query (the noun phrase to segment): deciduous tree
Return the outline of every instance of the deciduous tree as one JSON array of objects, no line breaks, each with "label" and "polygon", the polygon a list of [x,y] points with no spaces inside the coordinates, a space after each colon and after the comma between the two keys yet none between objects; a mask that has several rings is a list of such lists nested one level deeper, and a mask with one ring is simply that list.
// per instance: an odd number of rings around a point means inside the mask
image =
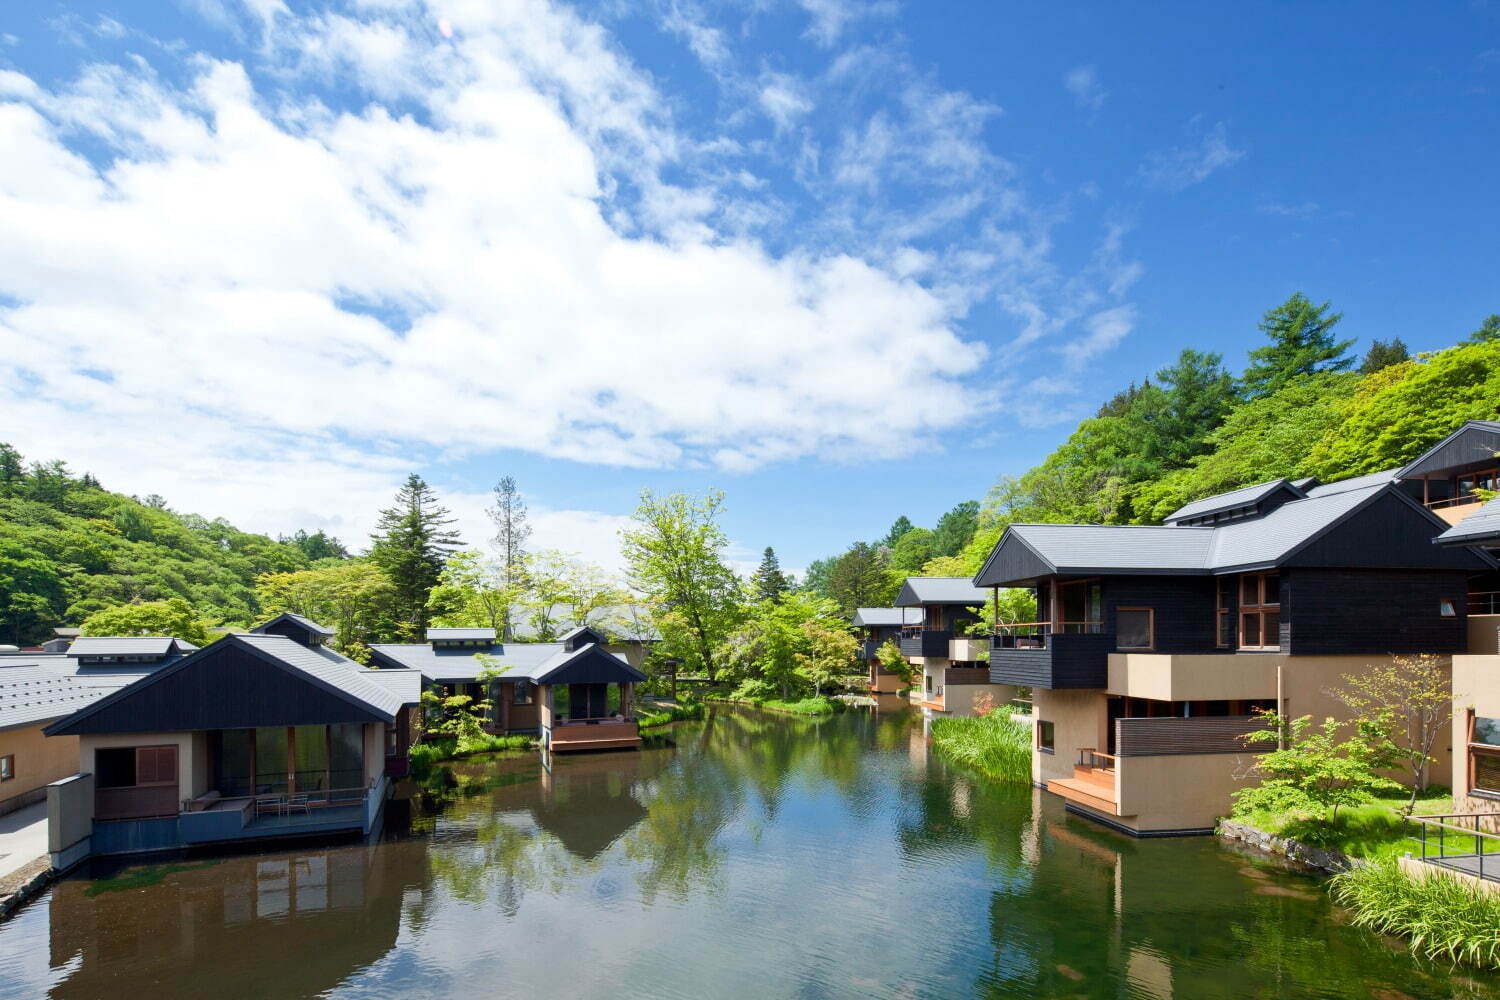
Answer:
[{"label": "deciduous tree", "polygon": [[263,574],[256,582],[256,594],[266,618],[285,612],[295,613],[334,629],[333,647],[359,662],[367,662],[369,643],[395,640],[404,637],[396,589],[381,568],[369,560],[359,559],[301,571]]},{"label": "deciduous tree", "polygon": [[1408,814],[1414,808],[1420,792],[1428,786],[1428,766],[1436,761],[1431,750],[1448,731],[1454,697],[1445,661],[1431,653],[1407,656],[1393,656],[1389,660],[1368,666],[1362,673],[1344,675],[1344,686],[1331,692],[1350,709],[1354,717],[1377,729],[1391,745],[1404,768],[1411,776]]},{"label": "deciduous tree", "polygon": [[198,646],[207,645],[213,639],[199,613],[183,598],[173,598],[122,605],[97,611],[81,623],[82,634],[88,636],[174,636]]}]

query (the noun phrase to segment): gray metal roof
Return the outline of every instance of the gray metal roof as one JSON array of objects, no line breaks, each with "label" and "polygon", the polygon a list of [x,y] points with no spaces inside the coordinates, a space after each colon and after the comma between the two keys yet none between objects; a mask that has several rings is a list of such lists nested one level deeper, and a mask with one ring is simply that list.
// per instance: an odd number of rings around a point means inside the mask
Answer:
[{"label": "gray metal roof", "polygon": [[415,704],[420,701],[423,682],[423,675],[417,671],[402,669],[388,668],[360,670],[358,676],[367,681],[388,690],[400,700],[402,704]]},{"label": "gray metal roof", "polygon": [[147,656],[164,657],[170,653],[192,651],[198,647],[181,639],[154,636],[102,637],[83,636],[74,640],[66,653],[68,657],[119,656]]},{"label": "gray metal roof", "polygon": [[857,608],[851,623],[857,627],[901,626],[907,624],[922,624],[922,614],[919,608]]},{"label": "gray metal roof", "polygon": [[991,596],[987,590],[975,586],[970,578],[958,577],[926,577],[915,576],[906,578],[895,600],[896,606],[905,607],[920,605],[959,605],[968,606],[985,604]]},{"label": "gray metal roof", "polygon": [[[435,649],[430,644],[371,644],[371,650],[381,658],[400,665],[397,669],[404,668],[416,671],[430,680],[441,683],[474,682],[480,672],[491,666],[504,669],[502,676],[506,679],[530,679],[541,664],[564,649],[561,643],[514,643],[496,643],[487,650]],[[484,655],[491,663],[478,660],[478,655]]]},{"label": "gray metal roof", "polygon": [[76,638],[82,634],[81,628],[75,627],[55,627],[53,630],[55,636],[72,639]]},{"label": "gray metal roof", "polygon": [[0,731],[38,724],[68,715],[107,694],[109,689],[89,687],[64,674],[60,674],[37,662],[18,661],[14,662],[0,661]]},{"label": "gray metal roof", "polygon": [[284,620],[288,620],[293,622],[310,632],[327,637],[331,637],[336,634],[334,629],[324,626],[306,617],[290,612],[285,612],[272,619],[257,626],[250,631],[254,634],[261,634],[270,626]]},{"label": "gray metal roof", "polygon": [[551,676],[560,672],[575,662],[597,654],[604,656],[615,662],[621,671],[629,676],[631,680],[638,682],[646,680],[646,675],[635,669],[622,657],[606,650],[597,644],[590,643],[573,650],[561,650],[532,669],[531,679],[538,683],[546,683]]},{"label": "gray metal roof", "polygon": [[466,627],[431,627],[426,630],[425,636],[428,641],[495,641],[498,632],[492,628]]},{"label": "gray metal roof", "polygon": [[317,683],[336,690],[376,711],[393,717],[406,701],[389,687],[366,679],[366,671],[356,662],[323,647],[310,648],[284,636],[251,634],[228,637],[220,642],[240,642],[304,674]]},{"label": "gray metal roof", "polygon": [[1500,449],[1500,422],[1481,420],[1469,420],[1397,472],[1401,478],[1411,478],[1492,460]]},{"label": "gray metal roof", "polygon": [[1023,544],[1057,573],[1116,572],[1163,573],[1209,573],[1277,563],[1386,489],[1390,480],[1387,473],[1385,479],[1359,486],[1351,479],[1346,488],[1287,502],[1261,517],[1214,526],[1140,526],[1048,524],[1017,524],[1008,526],[1000,544],[1011,538]]},{"label": "gray metal roof", "polygon": [[1479,545],[1500,543],[1500,496],[1485,503],[1476,511],[1438,536],[1437,543],[1443,545]]},{"label": "gray metal roof", "polygon": [[1398,470],[1391,469],[1338,481],[1320,484],[1306,491],[1308,497],[1318,497],[1355,490],[1360,490],[1373,486],[1383,485],[1398,479]]},{"label": "gray metal roof", "polygon": [[1288,479],[1281,478],[1193,501],[1176,510],[1164,520],[1169,523],[1248,506],[1254,506],[1280,489],[1288,489],[1298,496],[1302,495],[1302,491],[1291,484]]}]

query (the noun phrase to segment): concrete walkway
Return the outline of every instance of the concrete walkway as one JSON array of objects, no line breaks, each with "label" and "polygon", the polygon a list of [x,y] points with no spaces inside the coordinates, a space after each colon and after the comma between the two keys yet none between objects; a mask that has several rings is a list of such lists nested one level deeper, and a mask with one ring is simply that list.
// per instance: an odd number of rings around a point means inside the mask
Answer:
[{"label": "concrete walkway", "polygon": [[48,853],[47,808],[43,801],[0,817],[0,879],[42,857]]}]

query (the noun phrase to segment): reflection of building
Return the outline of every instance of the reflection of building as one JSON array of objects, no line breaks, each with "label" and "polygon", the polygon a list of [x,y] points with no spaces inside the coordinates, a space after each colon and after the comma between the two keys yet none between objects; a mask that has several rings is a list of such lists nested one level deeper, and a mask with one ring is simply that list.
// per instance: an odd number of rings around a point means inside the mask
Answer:
[{"label": "reflection of building", "polygon": [[[1134,833],[1205,832],[1228,810],[1248,755],[1241,736],[1259,723],[1252,711],[1277,706],[1290,717],[1348,715],[1330,692],[1343,679],[1395,654],[1462,654],[1468,643],[1465,596],[1472,578],[1494,570],[1495,561],[1479,553],[1436,547],[1432,540],[1448,526],[1431,508],[1453,498],[1439,498],[1444,445],[1406,468],[1336,483],[1278,480],[1187,504],[1160,526],[1009,525],[974,581],[985,587],[1029,587],[1037,592],[1039,623],[999,628],[989,659],[992,679],[1034,688],[1036,731],[1032,776],[1078,811]],[[1438,772],[1448,760],[1440,744]]]},{"label": "reflection of building", "polygon": [[648,811],[635,796],[634,787],[640,776],[642,756],[635,754],[610,754],[559,758],[547,761],[542,769],[539,798],[529,807],[538,825],[557,838],[570,853],[585,860],[594,859],[647,816]]},{"label": "reflection of building", "polygon": [[[50,994],[54,998],[116,996],[310,996],[322,994],[384,957],[397,942],[404,888],[425,883],[425,851],[385,852],[348,848],[229,858],[200,865],[187,861],[144,891],[112,891],[109,884],[69,878],[55,885],[50,898],[50,964],[61,978]],[[128,869],[116,878],[129,879],[134,873]]]},{"label": "reflection of building", "polygon": [[919,623],[902,625],[900,647],[908,662],[922,672],[916,687],[925,714],[962,716],[980,715],[1008,703],[1016,693],[1013,685],[994,683],[983,660],[988,640],[983,635],[971,635],[967,629],[980,618],[976,609],[984,606],[992,595],[963,578],[931,577],[907,577],[894,603],[921,613]]}]

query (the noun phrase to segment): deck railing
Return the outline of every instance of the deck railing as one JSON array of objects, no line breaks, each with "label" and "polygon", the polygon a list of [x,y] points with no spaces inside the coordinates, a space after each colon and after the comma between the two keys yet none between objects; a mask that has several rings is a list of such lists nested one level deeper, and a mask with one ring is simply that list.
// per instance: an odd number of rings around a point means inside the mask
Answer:
[{"label": "deck railing", "polygon": [[1104,771],[1115,771],[1117,756],[1100,752],[1093,748],[1080,748],[1078,757],[1077,766]]},{"label": "deck railing", "polygon": [[1467,611],[1468,615],[1489,615],[1500,614],[1500,591],[1492,591],[1488,592],[1473,592],[1468,594]]},{"label": "deck railing", "polygon": [[[1476,875],[1482,879],[1500,881],[1500,822],[1500,813],[1468,813],[1407,817],[1417,828],[1416,833],[1408,833],[1408,838],[1419,845],[1419,857],[1424,862]],[[1487,820],[1492,829],[1483,829]]]},{"label": "deck railing", "polygon": [[1472,504],[1481,502],[1482,498],[1476,493],[1466,493],[1458,496],[1436,500],[1426,501],[1425,506],[1430,509],[1438,509]]},{"label": "deck railing", "polygon": [[1004,649],[1040,649],[1047,648],[1049,636],[1057,634],[1090,634],[1102,632],[1103,622],[1088,620],[1061,620],[1056,622],[1047,621],[1001,624],[995,626],[992,635],[992,647]]}]

